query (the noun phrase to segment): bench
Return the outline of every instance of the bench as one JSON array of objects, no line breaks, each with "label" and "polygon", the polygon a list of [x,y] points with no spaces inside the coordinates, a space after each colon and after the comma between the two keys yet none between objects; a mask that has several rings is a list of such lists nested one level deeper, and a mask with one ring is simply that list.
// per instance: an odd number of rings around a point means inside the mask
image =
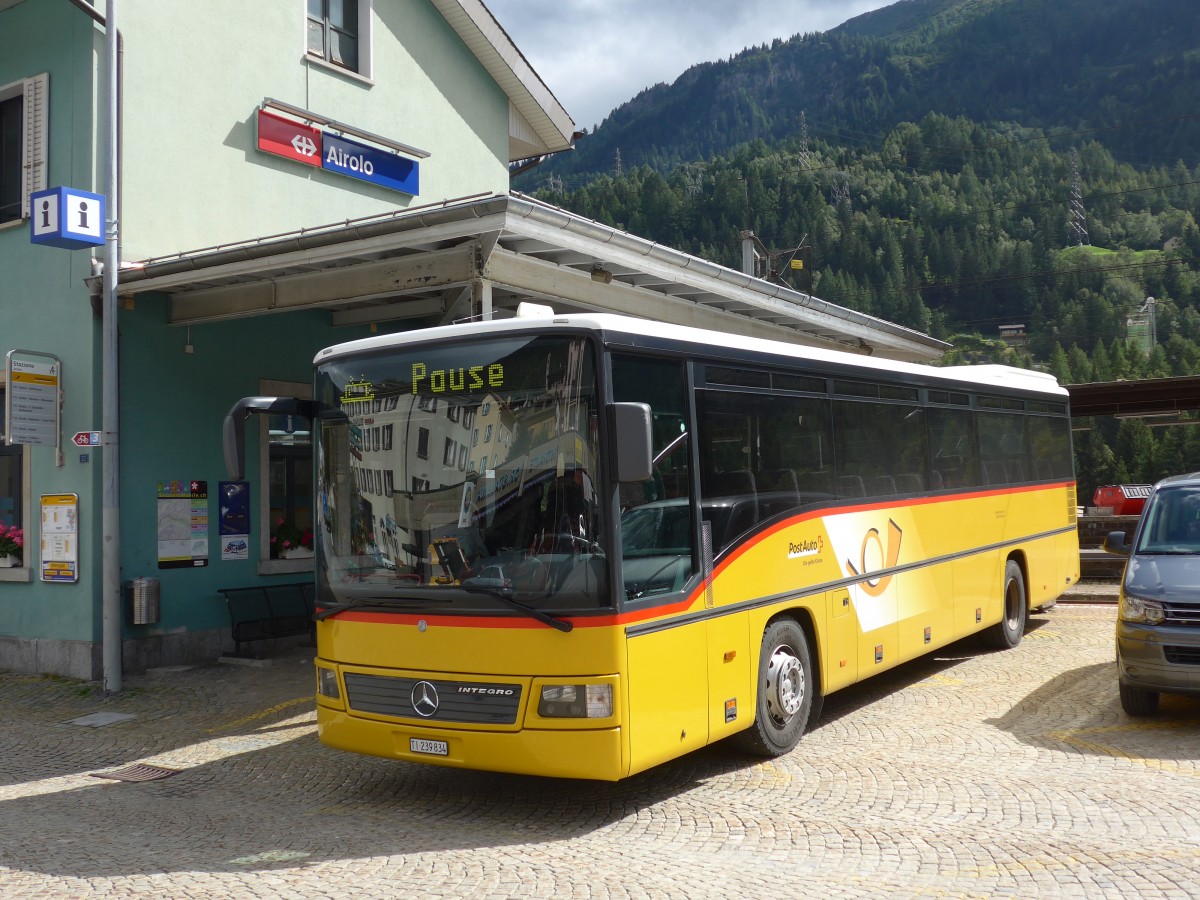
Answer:
[{"label": "bench", "polygon": [[232,636],[235,646],[234,656],[242,656],[242,643],[296,636],[313,636],[315,631],[314,616],[315,585],[311,582],[280,583],[250,587],[222,588],[217,590],[224,598],[230,615]]}]

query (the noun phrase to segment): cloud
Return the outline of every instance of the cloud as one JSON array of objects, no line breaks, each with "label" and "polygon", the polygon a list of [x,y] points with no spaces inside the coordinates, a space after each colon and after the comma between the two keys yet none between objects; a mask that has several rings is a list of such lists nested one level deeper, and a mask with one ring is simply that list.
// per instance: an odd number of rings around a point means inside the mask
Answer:
[{"label": "cloud", "polygon": [[489,0],[490,10],[579,126],[591,129],[614,109],[649,86],[672,81],[694,64],[727,58],[743,49],[798,34],[825,31],[857,15],[887,5],[887,0],[747,0],[737,4],[715,0]]}]

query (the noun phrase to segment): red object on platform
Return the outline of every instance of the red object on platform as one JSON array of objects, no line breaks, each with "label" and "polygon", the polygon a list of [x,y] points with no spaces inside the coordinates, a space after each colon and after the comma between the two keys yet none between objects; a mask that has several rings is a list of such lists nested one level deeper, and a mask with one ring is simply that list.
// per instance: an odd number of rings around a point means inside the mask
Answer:
[{"label": "red object on platform", "polygon": [[1141,515],[1145,502],[1152,490],[1152,485],[1109,485],[1097,488],[1093,497],[1093,504],[1098,507],[1111,507],[1114,515]]}]

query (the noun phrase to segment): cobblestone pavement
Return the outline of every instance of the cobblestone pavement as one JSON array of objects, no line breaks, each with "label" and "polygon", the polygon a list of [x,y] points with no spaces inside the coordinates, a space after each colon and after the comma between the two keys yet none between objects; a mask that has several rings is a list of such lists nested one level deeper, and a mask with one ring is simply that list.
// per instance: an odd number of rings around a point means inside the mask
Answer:
[{"label": "cobblestone pavement", "polygon": [[[314,734],[310,649],[287,653],[267,669],[219,665],[126,678],[123,694],[104,699],[89,684],[6,674],[0,682],[0,897],[571,897],[1170,897],[1200,897],[1200,701],[1165,697],[1160,718],[1138,722],[1123,715],[1117,697],[1112,606],[1062,605],[1035,619],[1020,648],[999,654],[960,645],[829,698],[822,721],[790,756],[769,762],[747,760],[719,745],[617,784],[510,777],[389,762],[321,748]],[[182,770],[160,781],[130,782],[92,777],[138,764]],[[133,716],[97,728],[68,722],[98,712]]]}]

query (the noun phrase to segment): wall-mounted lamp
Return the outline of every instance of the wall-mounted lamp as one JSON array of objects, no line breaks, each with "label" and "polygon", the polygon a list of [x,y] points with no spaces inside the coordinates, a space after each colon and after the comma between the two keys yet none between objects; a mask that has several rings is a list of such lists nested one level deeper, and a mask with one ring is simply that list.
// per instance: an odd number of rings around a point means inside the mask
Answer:
[{"label": "wall-mounted lamp", "polygon": [[591,270],[591,280],[607,284],[611,284],[613,277],[613,273],[602,266],[598,264],[594,264]]},{"label": "wall-mounted lamp", "polygon": [[187,328],[185,343],[182,351],[186,354],[194,354],[194,347],[190,340],[190,325]]}]

